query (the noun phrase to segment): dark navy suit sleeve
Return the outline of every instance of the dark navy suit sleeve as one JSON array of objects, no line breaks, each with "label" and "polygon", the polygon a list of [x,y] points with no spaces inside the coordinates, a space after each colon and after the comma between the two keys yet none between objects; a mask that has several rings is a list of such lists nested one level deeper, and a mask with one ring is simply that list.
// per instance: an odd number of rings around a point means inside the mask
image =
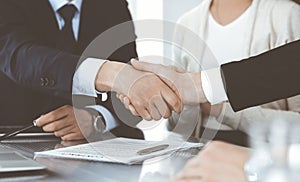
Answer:
[{"label": "dark navy suit sleeve", "polygon": [[24,18],[26,16],[20,7],[12,0],[0,0],[0,52],[1,72],[20,86],[33,89],[45,93],[58,96],[67,97],[71,97],[72,80],[77,64],[78,56],[73,55],[43,45],[35,34],[30,28],[31,24]]},{"label": "dark navy suit sleeve", "polygon": [[228,98],[234,110],[237,111],[250,107],[293,96],[300,94],[300,41],[296,41],[270,51],[243,61],[226,64],[221,66],[223,77],[223,81],[225,85]]}]

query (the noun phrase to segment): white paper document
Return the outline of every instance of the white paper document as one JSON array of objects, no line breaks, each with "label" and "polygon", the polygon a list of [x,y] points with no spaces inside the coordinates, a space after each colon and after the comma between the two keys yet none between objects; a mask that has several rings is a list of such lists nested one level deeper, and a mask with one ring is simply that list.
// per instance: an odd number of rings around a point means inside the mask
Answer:
[{"label": "white paper document", "polygon": [[[149,141],[133,139],[120,138],[113,139],[74,146],[47,151],[35,153],[35,158],[42,157],[64,158],[67,159],[75,159],[114,163],[131,164],[140,163],[147,159],[148,159],[163,155],[170,154],[173,152],[180,150],[186,150],[192,148],[199,148],[205,145],[201,143],[192,143],[183,141],[175,140],[170,140],[155,142],[157,141]],[[168,147],[164,149],[147,154],[142,155],[138,154],[138,150],[139,151],[153,147],[159,146],[162,145],[168,145]]]}]

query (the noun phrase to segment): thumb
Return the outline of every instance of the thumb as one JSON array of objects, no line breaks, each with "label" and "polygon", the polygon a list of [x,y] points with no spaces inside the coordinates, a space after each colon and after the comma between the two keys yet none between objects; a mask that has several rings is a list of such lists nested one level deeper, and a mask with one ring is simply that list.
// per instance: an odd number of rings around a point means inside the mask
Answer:
[{"label": "thumb", "polygon": [[42,127],[44,124],[42,120],[43,120],[44,115],[41,115],[40,117],[34,120],[35,125],[38,127]]},{"label": "thumb", "polygon": [[134,68],[138,70],[146,72],[150,72],[155,73],[156,71],[156,69],[157,65],[150,63],[138,61],[134,59],[131,59],[131,63]]},{"label": "thumb", "polygon": [[176,71],[174,72],[182,73],[186,73],[185,69],[179,67],[173,66],[169,66],[170,69]]}]

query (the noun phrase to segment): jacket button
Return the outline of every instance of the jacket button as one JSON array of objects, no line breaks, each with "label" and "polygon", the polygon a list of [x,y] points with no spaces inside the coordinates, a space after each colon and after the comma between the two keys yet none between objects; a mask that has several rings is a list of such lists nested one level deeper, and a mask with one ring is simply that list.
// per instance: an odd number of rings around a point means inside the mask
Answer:
[{"label": "jacket button", "polygon": [[51,87],[55,86],[56,83],[55,80],[51,79],[49,82],[49,86]]},{"label": "jacket button", "polygon": [[45,82],[44,78],[40,78],[40,84],[41,86],[45,86]]},{"label": "jacket button", "polygon": [[44,78],[44,86],[47,86],[45,87],[49,86],[49,79],[48,78]]}]

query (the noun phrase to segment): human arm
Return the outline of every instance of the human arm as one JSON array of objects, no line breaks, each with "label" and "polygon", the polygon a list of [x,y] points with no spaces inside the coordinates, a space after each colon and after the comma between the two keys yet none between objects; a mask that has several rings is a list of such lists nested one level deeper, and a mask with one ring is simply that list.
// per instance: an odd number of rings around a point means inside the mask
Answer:
[{"label": "human arm", "polygon": [[296,41],[289,44],[259,55],[240,62],[235,62],[223,65],[221,68],[228,98],[235,112],[236,111],[240,110],[253,106],[259,105],[284,98],[286,98],[300,94],[300,84],[298,84],[300,60],[299,48],[300,46],[300,41]]},{"label": "human arm", "polygon": [[[232,106],[235,111],[273,101],[286,98],[300,94],[300,87],[297,83],[297,79],[299,76],[299,69],[300,25],[300,6],[292,2],[279,1],[274,5],[271,19],[273,27],[276,32],[276,36],[272,42],[270,39],[270,43],[271,48],[278,47],[270,51],[257,56],[252,57],[238,63],[236,62],[226,64],[221,67],[224,83],[226,86],[228,98]],[[243,93],[243,95],[236,93],[238,92]],[[278,16],[281,12],[283,16]]]},{"label": "human arm", "polygon": [[[171,180],[175,182],[198,181],[223,182],[223,181],[240,182],[247,182],[246,176],[244,170],[244,166],[249,156],[249,149],[245,148],[226,143],[213,141],[214,142],[209,143],[203,151],[200,151],[198,155],[189,161],[187,163],[182,171]],[[229,156],[235,156],[233,157],[227,157]]]},{"label": "human arm", "polygon": [[[300,88],[299,84],[296,84],[299,71],[299,61],[300,56],[297,51],[300,46],[300,40],[296,41],[261,54],[241,61],[228,63],[221,66],[221,68],[215,68],[201,72],[206,75],[207,81],[202,81],[203,85],[208,84],[210,85],[203,87],[204,92],[208,99],[212,104],[216,104],[228,100],[231,106],[235,112],[251,107],[294,96],[300,94]],[[283,60],[285,61],[283,65]]]},{"label": "human arm", "polygon": [[16,1],[8,1],[2,0],[0,3],[0,38],[1,42],[0,47],[1,50],[0,54],[1,60],[1,72],[17,84],[24,87],[33,89],[37,91],[70,99],[71,98],[72,78],[76,68],[79,57],[44,45],[43,41],[40,39],[44,32],[39,32],[36,28],[37,24],[32,24],[31,19],[27,17],[25,11],[18,10],[27,3],[20,3]]},{"label": "human arm", "polygon": [[[279,59],[285,59],[288,55],[282,55],[278,60],[274,59],[270,55],[276,52],[280,54],[280,50],[286,47],[282,45],[282,47],[272,50],[261,55],[237,62],[228,63],[221,66],[221,68],[215,68],[207,70],[201,72],[202,84],[204,93],[210,103],[214,105],[222,102],[228,100],[235,112],[254,106],[289,97],[296,94],[298,89],[297,84],[292,84],[287,87],[287,90],[281,89],[288,85],[290,82],[286,83],[283,79],[290,79],[286,76],[291,76],[293,81],[298,71],[294,69],[297,64],[293,59],[287,61],[292,63],[291,65],[285,63],[283,67],[279,65],[282,60]],[[282,78],[276,81],[280,81],[280,85],[276,82],[273,76]],[[290,65],[293,69],[291,73],[287,73]],[[297,49],[292,50],[288,47],[285,52],[291,50],[290,54]],[[280,89],[276,89],[276,94],[273,90],[276,85]],[[285,96],[281,95],[289,92],[292,93]],[[272,94],[270,95],[266,91],[267,89]],[[283,71],[286,74],[278,74]],[[247,105],[247,101],[252,104]],[[246,104],[242,108],[242,104]],[[276,57],[276,54],[272,56]],[[265,70],[271,70],[269,72]],[[284,83],[282,87],[281,83]],[[231,98],[228,98],[230,94]]]}]

